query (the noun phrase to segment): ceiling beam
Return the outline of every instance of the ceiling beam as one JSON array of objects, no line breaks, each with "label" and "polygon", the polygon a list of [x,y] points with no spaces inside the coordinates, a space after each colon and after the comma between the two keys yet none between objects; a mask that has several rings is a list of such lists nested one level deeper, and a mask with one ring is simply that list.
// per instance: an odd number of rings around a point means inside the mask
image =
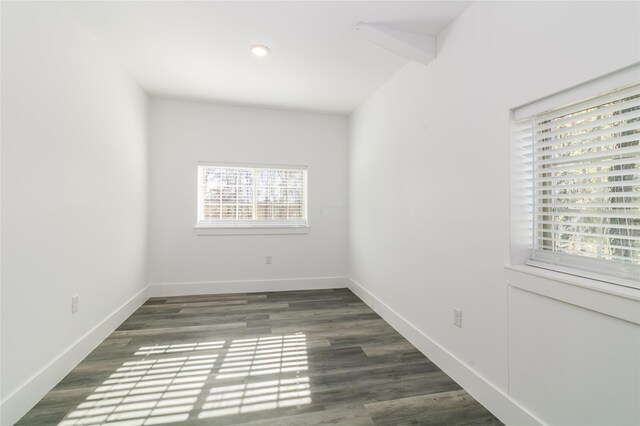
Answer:
[{"label": "ceiling beam", "polygon": [[417,33],[399,30],[387,27],[382,25],[359,22],[355,28],[356,32],[365,39],[375,44],[407,59],[426,64],[427,64],[436,58],[436,37]]}]

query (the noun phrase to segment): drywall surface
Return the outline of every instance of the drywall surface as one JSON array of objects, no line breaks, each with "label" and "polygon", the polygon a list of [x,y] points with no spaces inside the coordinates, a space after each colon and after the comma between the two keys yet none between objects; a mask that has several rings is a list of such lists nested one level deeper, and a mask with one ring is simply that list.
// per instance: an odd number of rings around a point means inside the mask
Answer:
[{"label": "drywall surface", "polygon": [[640,325],[549,298],[530,293],[514,287],[509,287],[509,322],[510,392],[513,398],[521,402],[535,412],[547,424],[599,425],[635,425],[640,421]]},{"label": "drywall surface", "polygon": [[[19,413],[14,408],[36,403],[48,389],[41,388],[23,396],[19,391],[49,364],[146,286],[147,208],[146,95],[105,52],[99,43],[59,3],[3,2],[2,7],[2,251],[2,378],[3,424],[10,424]],[[79,295],[79,312],[71,314],[71,295]],[[66,371],[47,372],[57,382]],[[4,405],[11,398],[11,406]]]},{"label": "drywall surface", "polygon": [[[151,284],[184,283],[205,283],[264,280],[293,278],[297,279],[346,276],[347,169],[348,119],[343,116],[293,112],[152,98],[150,112],[150,258],[149,275]],[[303,165],[308,167],[308,205],[309,233],[300,235],[199,235],[195,232],[197,200],[197,165],[199,161],[258,164]],[[265,264],[266,255],[272,256],[272,264]]]},{"label": "drywall surface", "polygon": [[[639,326],[509,287],[503,269],[509,261],[509,109],[640,61],[640,3],[625,2],[476,2],[439,36],[438,58],[426,67],[410,62],[350,117],[349,174],[349,239],[350,277],[476,372],[542,420],[551,424],[628,424],[640,421],[638,359],[640,340]],[[619,398],[620,403],[603,403],[598,383]],[[605,360],[600,345],[609,344],[608,352],[626,351],[630,354]],[[462,329],[453,326],[453,308],[462,309]],[[558,322],[560,328],[551,334],[542,331]]]}]

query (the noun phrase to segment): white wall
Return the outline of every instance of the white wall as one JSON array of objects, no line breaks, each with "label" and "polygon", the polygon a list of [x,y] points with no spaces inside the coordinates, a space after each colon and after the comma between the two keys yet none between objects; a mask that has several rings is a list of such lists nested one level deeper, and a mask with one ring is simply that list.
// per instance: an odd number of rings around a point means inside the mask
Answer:
[{"label": "white wall", "polygon": [[[349,154],[349,277],[468,367],[544,422],[555,424],[631,424],[640,422],[640,326],[507,286],[503,266],[509,262],[509,109],[631,64],[640,60],[640,2],[476,2],[439,37],[438,58],[426,67],[410,62],[352,115]],[[463,309],[463,329],[455,328],[452,323],[452,307]],[[610,396],[603,401],[604,388]]]},{"label": "white wall", "polygon": [[[152,99],[150,111],[150,280],[152,284],[200,283],[297,278],[345,277],[346,273],[347,171],[347,118],[343,116],[293,112],[172,100]],[[207,236],[197,235],[194,229],[196,218],[196,174],[198,161],[267,164],[308,165],[308,216],[311,231],[306,235],[257,235]],[[265,265],[265,255],[272,255],[272,265]],[[232,286],[225,289],[244,291],[245,287]],[[221,288],[204,286],[208,292]]]},{"label": "white wall", "polygon": [[548,424],[597,425],[640,425],[640,326],[636,323],[629,322],[513,287],[509,291],[509,353],[510,363],[509,384],[511,396],[535,413]]},{"label": "white wall", "polygon": [[[72,367],[91,347],[71,347],[146,286],[147,198],[146,95],[104,51],[101,45],[57,3],[2,3],[2,251],[2,384],[2,424],[12,424]],[[71,297],[74,293],[80,296],[80,312],[71,315]],[[100,328],[102,335],[110,331]]]}]

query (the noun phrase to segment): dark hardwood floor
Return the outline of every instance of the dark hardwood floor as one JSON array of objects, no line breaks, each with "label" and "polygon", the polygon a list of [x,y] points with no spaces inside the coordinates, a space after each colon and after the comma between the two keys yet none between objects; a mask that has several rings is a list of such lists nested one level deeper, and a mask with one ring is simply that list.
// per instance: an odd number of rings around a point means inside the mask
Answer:
[{"label": "dark hardwood floor", "polygon": [[208,425],[219,424],[310,425],[324,424],[373,425],[421,424],[426,425],[501,424],[496,418],[347,289],[196,296],[150,299],[129,318],[20,420],[20,425]]}]

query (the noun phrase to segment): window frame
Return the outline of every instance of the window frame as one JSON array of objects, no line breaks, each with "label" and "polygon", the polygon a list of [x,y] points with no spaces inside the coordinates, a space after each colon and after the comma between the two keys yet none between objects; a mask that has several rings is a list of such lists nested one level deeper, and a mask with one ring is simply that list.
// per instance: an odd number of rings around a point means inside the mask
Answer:
[{"label": "window frame", "polygon": [[575,282],[584,279],[597,281],[615,288],[626,288],[635,293],[640,289],[640,280],[631,279],[627,276],[618,276],[616,271],[617,263],[613,262],[609,271],[595,270],[575,265],[567,265],[532,259],[535,238],[533,222],[536,218],[536,212],[533,208],[535,186],[526,189],[533,176],[534,170],[525,164],[531,159],[532,146],[525,150],[522,141],[522,122],[546,112],[557,110],[576,103],[615,92],[621,88],[640,82],[640,64],[637,63],[624,68],[526,104],[511,109],[511,134],[510,138],[511,176],[510,182],[511,228],[510,268],[522,265],[527,268],[552,271],[559,276],[564,275],[568,281]]},{"label": "window frame", "polygon": [[[308,167],[304,165],[243,163],[203,161],[198,161],[195,168],[196,174],[196,218],[194,229],[198,235],[233,235],[238,234],[242,235],[271,234],[305,234],[309,232],[308,205]],[[226,168],[263,169],[294,170],[303,170],[302,220],[298,221],[268,220],[249,219],[212,221],[206,222],[200,220],[202,205],[202,195],[199,169],[204,166]],[[253,195],[254,207],[256,204],[256,193],[254,190]]]}]

